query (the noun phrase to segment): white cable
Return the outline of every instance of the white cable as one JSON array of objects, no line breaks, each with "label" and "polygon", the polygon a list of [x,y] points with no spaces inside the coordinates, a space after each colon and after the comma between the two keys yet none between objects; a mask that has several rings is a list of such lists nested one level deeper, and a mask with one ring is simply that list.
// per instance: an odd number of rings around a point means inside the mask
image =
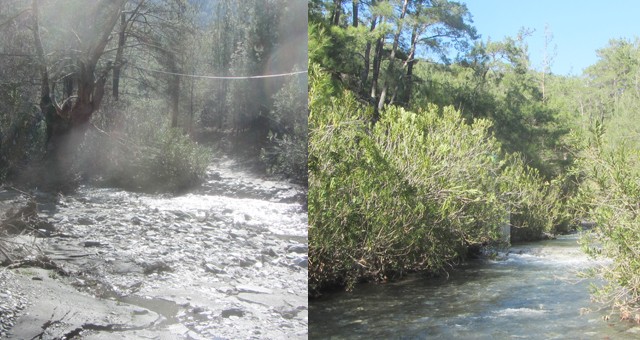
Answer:
[{"label": "white cable", "polygon": [[172,72],[149,69],[133,65],[131,66],[145,71],[152,72],[189,77],[195,78],[216,79],[237,79],[235,80],[244,79],[249,79],[270,78],[288,76],[309,73],[306,70],[287,73],[273,74],[266,75],[248,76],[217,76],[195,75],[185,74]]}]

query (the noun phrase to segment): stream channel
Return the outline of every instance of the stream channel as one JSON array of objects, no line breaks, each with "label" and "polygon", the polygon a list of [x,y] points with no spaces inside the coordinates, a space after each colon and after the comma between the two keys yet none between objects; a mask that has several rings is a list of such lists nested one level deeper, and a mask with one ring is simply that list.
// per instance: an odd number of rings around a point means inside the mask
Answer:
[{"label": "stream channel", "polygon": [[[10,245],[23,239],[26,247],[35,246],[51,261],[65,270],[63,275],[37,267],[6,270],[1,268],[0,297],[11,297],[7,301],[22,301],[23,305],[6,315],[13,326],[4,332],[4,337],[18,339],[62,339],[70,338],[93,339],[249,339],[306,339],[308,319],[307,283],[307,218],[305,189],[290,183],[265,179],[243,170],[243,166],[232,159],[218,158],[208,169],[207,182],[193,192],[177,196],[141,194],[116,189],[83,187],[73,194],[54,197],[38,194],[38,213],[56,228],[51,236],[37,239],[27,236],[15,237]],[[6,189],[0,197],[11,198],[11,192]]]},{"label": "stream channel", "polygon": [[577,242],[578,234],[557,237],[553,240],[515,245],[494,260],[484,259],[474,260],[451,272],[449,278],[429,279],[414,275],[401,281],[382,285],[370,284],[359,285],[352,293],[338,292],[310,301],[310,312],[309,338],[352,339],[356,338],[379,339],[575,339],[640,339],[640,327],[620,321],[614,315],[606,322],[604,317],[610,312],[590,301],[589,290],[590,280],[578,278],[578,272],[596,264],[581,251]]}]

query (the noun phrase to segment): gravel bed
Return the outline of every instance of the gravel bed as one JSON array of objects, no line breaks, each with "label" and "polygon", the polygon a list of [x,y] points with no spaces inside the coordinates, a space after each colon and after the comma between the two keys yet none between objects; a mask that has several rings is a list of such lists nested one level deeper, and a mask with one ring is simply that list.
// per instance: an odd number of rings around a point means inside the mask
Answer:
[{"label": "gravel bed", "polygon": [[25,295],[21,292],[13,273],[5,268],[0,268],[0,338],[5,338],[9,329],[13,326],[20,311],[26,307],[28,301]]}]

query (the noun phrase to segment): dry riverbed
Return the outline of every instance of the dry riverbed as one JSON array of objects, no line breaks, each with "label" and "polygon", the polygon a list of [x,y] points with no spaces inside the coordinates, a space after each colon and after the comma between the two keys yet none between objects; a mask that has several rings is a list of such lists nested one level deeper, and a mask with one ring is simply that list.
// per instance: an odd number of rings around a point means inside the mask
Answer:
[{"label": "dry riverbed", "polygon": [[[306,195],[303,188],[284,182],[265,180],[239,169],[231,159],[218,159],[208,172],[209,180],[198,191],[178,196],[137,194],[115,189],[82,188],[74,195],[50,197],[44,194],[37,198],[39,215],[56,228],[45,237],[22,236],[11,238],[6,246],[32,254],[24,266],[12,269],[0,268],[0,338],[29,339],[40,336],[44,339],[66,338],[97,339],[181,338],[188,339],[265,338],[306,338],[308,319],[307,288],[307,228]],[[5,192],[5,206],[10,203]]]}]

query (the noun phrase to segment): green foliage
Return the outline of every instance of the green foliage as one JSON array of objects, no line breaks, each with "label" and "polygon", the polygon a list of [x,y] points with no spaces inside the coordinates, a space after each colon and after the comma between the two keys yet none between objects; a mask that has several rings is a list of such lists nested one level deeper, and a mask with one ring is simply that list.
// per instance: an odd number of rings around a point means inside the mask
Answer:
[{"label": "green foliage", "polygon": [[640,256],[640,218],[638,214],[638,202],[640,202],[640,148],[636,145],[629,147],[622,145],[612,150],[604,150],[595,146],[585,153],[584,170],[589,180],[582,184],[581,199],[585,201],[583,215],[596,222],[596,228],[585,233],[581,241],[586,252],[594,257],[610,259],[611,260],[590,273],[603,280],[603,284],[594,288],[594,296],[598,301],[612,305],[613,309],[619,313],[623,319],[632,319],[640,321]]},{"label": "green foliage", "polygon": [[41,160],[44,156],[45,151],[46,131],[45,123],[40,115],[25,107],[19,103],[14,103],[15,106],[11,108],[11,111],[0,113],[4,121],[0,123],[0,183],[7,177],[12,178],[21,177],[30,162]]},{"label": "green foliage", "polygon": [[561,176],[571,164],[570,149],[566,139],[570,129],[570,122],[564,115],[560,107],[547,104],[547,100],[542,95],[537,74],[528,69],[529,61],[526,53],[527,47],[521,39],[515,40],[508,37],[503,43],[489,42],[480,44],[461,62],[450,66],[427,63],[417,63],[416,76],[424,81],[415,88],[412,107],[423,107],[429,103],[435,103],[442,106],[452,105],[461,110],[464,117],[471,122],[477,118],[489,119],[493,124],[493,131],[496,137],[502,144],[505,151],[518,153],[547,180]]},{"label": "green foliage", "polygon": [[288,179],[300,184],[307,185],[307,135],[297,134],[291,135],[285,134],[281,136],[270,132],[269,139],[273,144],[266,148],[262,148],[260,157],[266,165],[270,174],[281,175]]},{"label": "green foliage", "polygon": [[503,157],[499,142],[490,134],[491,123],[479,118],[471,124],[466,123],[459,112],[450,107],[441,109],[433,105],[414,113],[391,105],[381,114],[381,120],[374,126],[370,126],[371,109],[360,104],[349,91],[329,97],[332,93],[327,87],[331,81],[312,64],[309,97],[310,108],[309,137],[309,285],[312,293],[329,285],[352,285],[362,279],[385,280],[413,270],[441,271],[465,256],[468,246],[501,240],[500,227],[510,209],[522,216],[523,228],[536,228],[532,233],[552,230],[552,224],[558,217],[557,211],[548,209],[560,195],[557,187],[547,188],[535,171],[528,168],[514,156]]},{"label": "green foliage", "polygon": [[289,80],[274,96],[273,110],[270,114],[268,138],[271,144],[261,149],[261,159],[266,165],[270,173],[283,175],[297,182],[307,185],[307,155],[308,133],[307,77],[298,76]]},{"label": "green foliage", "polygon": [[640,129],[637,118],[640,101],[639,88],[636,80],[640,73],[638,59],[640,52],[638,41],[612,40],[608,46],[598,51],[599,61],[587,69],[583,78],[566,81],[573,87],[565,86],[557,104],[575,112],[574,126],[577,130],[574,142],[579,150],[578,157],[570,173],[580,184],[579,190],[571,201],[577,217],[595,223],[595,227],[584,232],[581,242],[585,251],[592,256],[602,260],[598,266],[587,273],[599,279],[593,289],[594,299],[609,306],[624,319],[640,320],[640,219],[638,215],[638,203],[640,199],[640,141],[637,136]]},{"label": "green foliage", "polygon": [[622,319],[640,320],[640,219],[638,215],[638,203],[640,199],[640,141],[637,136],[640,129],[637,118],[640,101],[639,89],[636,80],[640,72],[638,60],[640,49],[638,41],[612,40],[607,47],[598,51],[599,61],[586,70],[585,86],[575,90],[574,100],[580,104],[580,124],[585,131],[581,135],[582,152],[573,170],[582,179],[580,189],[573,203],[581,217],[597,224],[592,230],[585,231],[581,240],[584,249],[590,256],[606,260],[587,274],[600,279],[601,284],[593,287],[593,297],[598,301],[611,306],[613,311],[618,313]]},{"label": "green foliage", "polygon": [[[159,191],[180,191],[196,185],[203,180],[212,155],[211,150],[194,142],[179,129],[169,128],[166,123],[166,114],[163,119],[154,116],[158,113],[151,111],[154,106],[153,101],[140,101],[136,114],[121,116],[116,124],[107,132],[98,128],[91,130],[87,137],[77,161],[82,170],[92,177],[97,177],[105,185],[116,185],[130,190],[154,192]],[[114,115],[113,111],[107,115]]]},{"label": "green foliage", "polygon": [[[157,154],[153,157],[150,165],[146,165],[150,173],[141,182],[143,187],[147,185],[165,190],[182,190],[194,185],[203,180],[206,173],[206,168],[210,164],[211,152],[208,148],[201,146],[194,142],[179,129],[167,129],[160,132],[156,137],[156,142],[159,149]],[[139,173],[138,178],[141,177]]]},{"label": "green foliage", "polygon": [[513,242],[539,239],[544,234],[555,234],[568,231],[573,218],[569,212],[563,192],[563,179],[559,178],[547,182],[536,169],[525,166],[520,159],[515,158],[504,170],[502,174],[507,180],[507,192],[512,193],[508,199],[511,204],[510,210],[512,230],[511,238]]}]

